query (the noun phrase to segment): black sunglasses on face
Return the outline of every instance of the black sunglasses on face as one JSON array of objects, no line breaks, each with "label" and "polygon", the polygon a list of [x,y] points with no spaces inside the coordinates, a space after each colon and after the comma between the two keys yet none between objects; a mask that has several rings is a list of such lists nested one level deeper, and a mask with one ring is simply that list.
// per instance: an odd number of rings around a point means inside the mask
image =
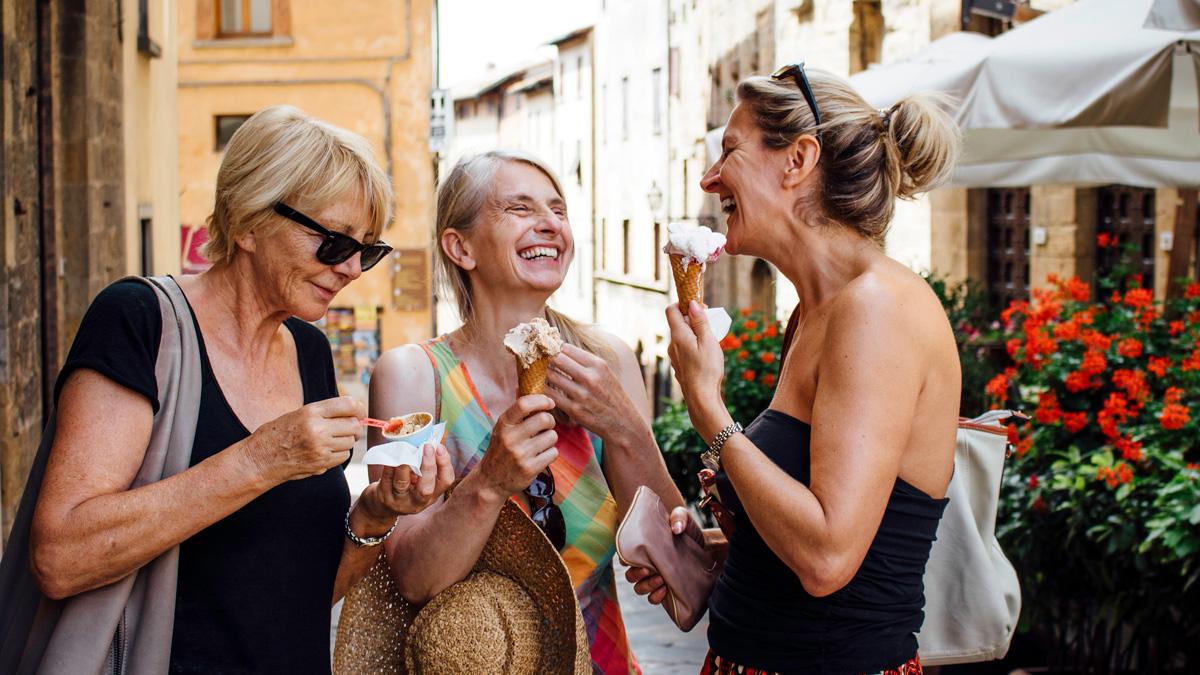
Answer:
[{"label": "black sunglasses on face", "polygon": [[[821,114],[809,81],[804,70],[804,62],[796,64],[785,65],[772,74],[772,79],[781,80],[791,77],[801,92],[813,113],[815,124],[818,128],[822,121]],[[816,130],[816,134],[820,139],[820,132]]]},{"label": "black sunglasses on face", "polygon": [[322,263],[328,265],[337,265],[349,259],[357,253],[361,252],[360,263],[361,270],[365,272],[373,267],[392,251],[392,247],[382,241],[371,244],[364,244],[347,235],[331,231],[304,214],[279,201],[273,208],[275,213],[321,235],[323,239],[316,252],[316,258]]},{"label": "black sunglasses on face", "polygon": [[555,493],[555,485],[553,475],[548,468],[537,475],[531,485],[523,491],[530,498],[531,518],[543,531],[556,549],[561,550],[565,544],[566,534],[565,521],[560,507],[553,502],[552,498]]}]

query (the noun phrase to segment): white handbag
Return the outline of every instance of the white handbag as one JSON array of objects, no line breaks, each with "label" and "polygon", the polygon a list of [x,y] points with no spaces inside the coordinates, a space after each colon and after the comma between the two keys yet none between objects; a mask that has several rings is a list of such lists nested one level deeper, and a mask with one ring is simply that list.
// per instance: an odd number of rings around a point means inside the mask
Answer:
[{"label": "white handbag", "polygon": [[1015,569],[1005,556],[995,536],[998,497],[1008,446],[1005,420],[1023,415],[1009,410],[994,410],[970,420],[960,420],[956,443],[954,472],[946,495],[950,500],[941,519],[924,576],[925,596],[925,616],[923,626],[917,637],[921,662],[926,666],[985,661],[1002,658],[1006,654],[1016,628],[1021,606],[1020,587]]}]

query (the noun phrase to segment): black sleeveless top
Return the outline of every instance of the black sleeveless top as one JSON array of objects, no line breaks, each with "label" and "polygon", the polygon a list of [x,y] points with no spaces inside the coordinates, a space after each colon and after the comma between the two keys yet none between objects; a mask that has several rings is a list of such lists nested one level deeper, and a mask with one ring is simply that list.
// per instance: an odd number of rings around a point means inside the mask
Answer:
[{"label": "black sleeveless top", "polygon": [[[709,644],[716,654],[737,664],[769,671],[816,673],[872,673],[901,665],[917,653],[916,634],[922,625],[924,600],[923,573],[947,499],[936,500],[897,477],[878,531],[857,573],[845,587],[821,599],[807,594],[795,573],[770,550],[749,521],[727,476],[722,471],[716,478],[722,502],[736,513],[736,530],[730,542],[727,562],[710,599]],[[805,485],[810,485],[810,425],[781,412],[768,409],[747,428],[744,435],[784,471]]]}]

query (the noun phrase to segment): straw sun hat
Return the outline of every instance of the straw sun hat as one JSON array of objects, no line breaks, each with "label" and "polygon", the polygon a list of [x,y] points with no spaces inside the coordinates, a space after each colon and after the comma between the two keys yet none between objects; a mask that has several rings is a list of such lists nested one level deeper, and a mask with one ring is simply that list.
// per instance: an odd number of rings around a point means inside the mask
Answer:
[{"label": "straw sun hat", "polygon": [[568,571],[557,551],[533,521],[511,500],[506,503],[471,575],[444,590],[420,610],[401,598],[383,555],[346,597],[339,620],[333,666],[337,675],[361,673],[402,673],[426,675],[488,673],[592,673],[587,639]]}]

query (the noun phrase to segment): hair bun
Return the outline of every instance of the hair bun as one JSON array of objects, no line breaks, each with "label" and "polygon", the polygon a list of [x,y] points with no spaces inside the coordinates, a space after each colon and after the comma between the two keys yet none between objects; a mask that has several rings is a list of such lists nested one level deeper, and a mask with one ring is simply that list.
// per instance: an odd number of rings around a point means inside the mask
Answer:
[{"label": "hair bun", "polygon": [[894,144],[898,171],[892,173],[899,181],[894,186],[896,196],[909,199],[940,186],[949,178],[958,155],[960,146],[960,134],[957,126],[947,111],[953,101],[946,95],[928,92],[913,95],[900,100],[883,116],[884,133],[888,141]]}]

